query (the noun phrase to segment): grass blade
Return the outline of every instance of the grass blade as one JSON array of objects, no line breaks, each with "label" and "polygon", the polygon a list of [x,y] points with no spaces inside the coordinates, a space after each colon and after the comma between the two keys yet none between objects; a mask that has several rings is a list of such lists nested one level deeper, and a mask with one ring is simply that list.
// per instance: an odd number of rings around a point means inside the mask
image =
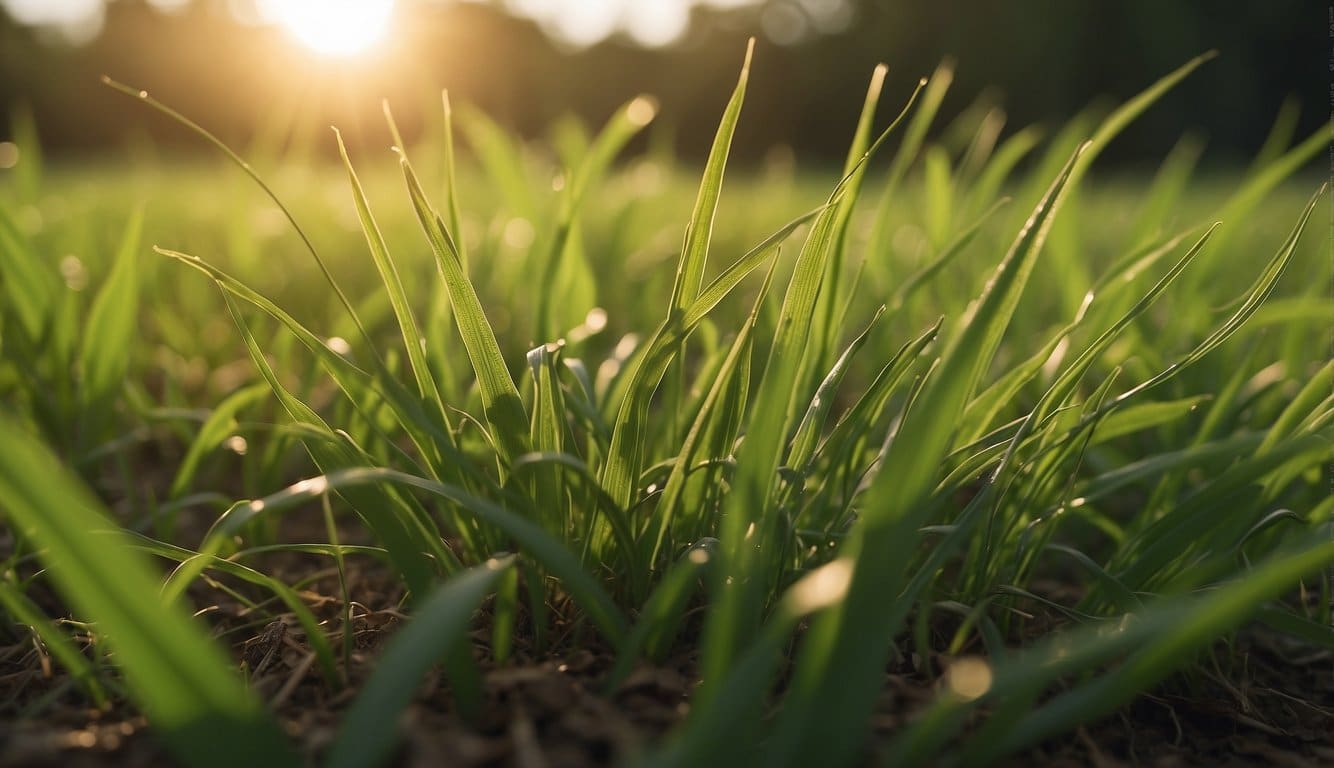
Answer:
[{"label": "grass blade", "polygon": [[364,190],[348,155],[341,133],[334,129],[341,159],[347,173],[359,221],[377,270],[384,285],[397,322],[418,391],[423,399],[434,404],[442,422],[449,429],[449,421],[440,398],[440,394],[426,360],[426,345],[397,269],[389,253],[380,229],[371,212]]},{"label": "grass blade", "polygon": [[[148,597],[158,592],[150,564],[132,550],[127,540],[85,488],[40,444],[21,438],[0,442],[0,497],[11,523],[44,550],[51,580],[74,609],[97,622],[115,649],[115,661],[124,670],[130,691],[165,745],[184,762],[226,768],[240,764],[296,765],[296,758],[279,729],[233,671],[223,653],[184,612]],[[25,435],[23,428],[0,415],[0,431],[13,436]]]},{"label": "grass blade", "polygon": [[129,369],[139,312],[139,287],[138,256],[144,215],[142,208],[137,208],[128,221],[110,274],[95,298],[84,326],[79,353],[79,367],[82,377],[81,393],[85,412],[91,423],[85,424],[92,439],[99,440],[108,424],[108,416],[125,381]]},{"label": "grass blade", "polygon": [[254,181],[282,212],[298,235],[365,342],[368,349],[374,349],[370,337],[352,304],[333,277],[332,273],[305,231],[297,222],[290,210],[251,166],[215,135],[177,111],[149,95],[148,91],[136,89],[105,76],[101,79],[104,84],[153,108],[185,127],[217,148]]},{"label": "grass blade", "polygon": [[693,213],[688,226],[672,293],[671,309],[673,313],[683,311],[693,303],[698,295],[703,278],[717,204],[721,191],[723,176],[732,140],[744,100],[755,40],[750,38],[737,85],[725,109],[705,167]]},{"label": "grass blade", "polygon": [[378,661],[375,671],[353,702],[330,749],[329,768],[356,768],[386,764],[397,738],[397,722],[429,668],[468,639],[466,631],[474,613],[485,597],[493,592],[500,577],[513,567],[513,558],[503,561],[494,560],[456,575],[430,595],[415,612],[411,623],[391,640]]},{"label": "grass blade", "polygon": [[482,398],[485,417],[494,432],[493,436],[503,452],[503,457],[510,461],[528,451],[528,421],[516,386],[506,366],[492,327],[487,319],[477,294],[464,271],[460,255],[453,237],[439,215],[430,205],[411,167],[405,158],[401,158],[401,165],[418,220],[431,246],[440,275],[449,294],[453,311],[466,351],[473,366]]}]

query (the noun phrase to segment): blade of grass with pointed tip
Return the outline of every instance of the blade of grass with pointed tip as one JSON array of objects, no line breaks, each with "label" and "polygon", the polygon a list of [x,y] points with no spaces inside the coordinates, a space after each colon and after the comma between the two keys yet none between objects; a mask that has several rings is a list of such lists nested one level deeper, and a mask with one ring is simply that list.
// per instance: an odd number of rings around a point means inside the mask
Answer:
[{"label": "blade of grass with pointed tip", "polygon": [[1272,294],[1277,283],[1291,262],[1295,251],[1316,204],[1321,200],[1329,186],[1325,182],[1311,198],[1288,236],[1275,255],[1267,264],[1255,282],[1242,298],[1240,304],[1230,317],[1186,355],[1152,377],[1119,396],[1091,416],[1099,418],[1104,411],[1117,408],[1125,401],[1147,390],[1160,385],[1176,376],[1183,370],[1197,362],[1235,334]]},{"label": "blade of grass with pointed tip", "polygon": [[[1038,423],[1051,414],[1072,392],[1096,359],[1109,347],[1119,334],[1154,303],[1204,247],[1216,229],[1216,225],[1205,232],[1201,237],[1140,300],[1082,351],[1077,359],[1060,373],[1038,401],[1012,440],[1000,464],[992,474],[993,480],[999,477],[1009,466],[1018,449]],[[989,516],[983,539],[987,544],[978,573],[990,565],[990,544],[993,540],[992,527],[995,523],[994,516]],[[1077,429],[1090,422],[1082,421]]]},{"label": "blade of grass with pointed tip", "polygon": [[506,460],[510,461],[528,451],[528,421],[516,385],[507,368],[491,325],[486,316],[476,292],[466,275],[453,237],[439,215],[430,205],[407,159],[402,157],[401,165],[417,218],[431,246],[439,273],[449,293],[454,316],[468,356],[473,366],[483,403],[484,415]]},{"label": "blade of grass with pointed tip", "polygon": [[103,75],[102,82],[109,87],[141,102],[164,114],[216,147],[254,181],[283,213],[304,244],[355,326],[367,347],[374,355],[374,348],[371,338],[351,302],[333,277],[332,273],[305,231],[297,222],[290,210],[251,166],[216,136],[201,126],[165,104],[150,96],[146,90],[135,89]]},{"label": "blade of grass with pointed tip", "polygon": [[[756,562],[771,544],[776,506],[771,498],[780,459],[792,426],[789,422],[797,394],[791,383],[801,380],[800,370],[825,261],[833,244],[837,207],[830,204],[817,217],[798,258],[780,310],[775,337],[763,372],[730,492],[725,498],[720,529],[721,566],[715,573],[715,580],[735,586],[718,590],[718,603],[705,626],[703,676],[721,686],[725,672],[748,643],[746,636],[756,631],[770,580],[779,576]],[[708,685],[700,692],[705,698],[712,695]]]},{"label": "blade of grass with pointed tip", "polygon": [[750,38],[738,82],[724,112],[706,163],[694,209],[686,234],[672,292],[671,309],[673,313],[683,311],[695,301],[702,283],[715,215],[730,147],[744,100],[755,40]]},{"label": "blade of grass with pointed tip", "polygon": [[895,196],[899,185],[908,169],[916,159],[930,127],[953,81],[954,61],[947,59],[941,62],[928,78],[922,78],[921,85],[925,86],[921,99],[921,104],[905,129],[903,141],[897,150],[886,174],[886,179],[875,212],[868,246],[870,253],[881,254],[890,252],[890,231],[891,213],[897,201]]},{"label": "blade of grass with pointed tip", "polygon": [[[829,367],[827,357],[838,337],[837,308],[847,302],[848,294],[842,287],[842,275],[848,240],[848,227],[854,210],[850,204],[842,208],[835,228],[836,240],[828,265],[824,288],[819,296],[812,336],[815,345],[813,370],[818,371]],[[873,71],[853,138],[845,160],[843,175],[848,178],[849,201],[857,198],[866,170],[866,163],[861,162],[870,145],[876,109],[888,67],[880,63]]]},{"label": "blade of grass with pointed tip", "polygon": [[434,407],[446,429],[452,429],[433,376],[426,359],[426,345],[400,276],[369,206],[364,190],[352,164],[340,131],[334,129],[341,159],[347,174],[359,221],[377,271],[385,288],[394,314],[420,396]]},{"label": "blade of grass with pointed tip", "polygon": [[93,423],[86,425],[96,437],[107,425],[106,415],[112,408],[117,395],[124,386],[129,367],[139,310],[139,286],[138,253],[144,216],[142,207],[137,207],[127,222],[111,271],[89,310],[80,339],[79,364],[83,405]]},{"label": "blade of grass with pointed tip", "polygon": [[1103,149],[1133,121],[1153,104],[1201,65],[1215,58],[1219,54],[1215,49],[1194,58],[1164,77],[1117,109],[1102,122],[1089,141],[1088,148],[1072,172],[1072,185],[1077,183]]},{"label": "blade of grass with pointed tip", "polygon": [[462,222],[457,191],[455,147],[454,143],[453,114],[448,90],[442,90],[441,94],[444,134],[443,157],[446,199],[446,210],[449,220],[450,230],[459,234],[456,244],[460,261],[466,274],[468,264],[466,242],[462,228]]},{"label": "blade of grass with pointed tip", "polygon": [[[798,256],[777,317],[775,336],[761,377],[746,439],[729,494],[725,497],[722,515],[719,580],[736,584],[736,588],[718,590],[719,604],[706,624],[704,646],[704,677],[720,681],[746,642],[745,636],[758,627],[763,605],[780,577],[779,558],[771,557],[766,566],[761,562],[779,534],[777,499],[772,496],[781,456],[795,422],[795,408],[811,365],[808,353],[809,336],[828,261],[837,240],[838,215],[843,206],[855,205],[857,189],[849,189],[850,174],[840,179],[816,219]],[[924,84],[919,82],[900,113],[861,156],[855,168],[862,168],[910,112]],[[707,686],[701,691],[704,697],[711,695]]]},{"label": "blade of grass with pointed tip", "polygon": [[133,699],[145,712],[156,733],[177,757],[196,764],[224,768],[240,764],[296,765],[295,754],[277,726],[232,670],[224,654],[186,613],[152,599],[157,589],[151,566],[130,548],[126,539],[86,488],[39,443],[28,437],[20,425],[0,415],[0,431],[15,438],[0,442],[0,496],[5,499],[5,513],[12,525],[43,550],[50,579],[74,609],[97,623],[115,650],[114,660],[124,672]]}]

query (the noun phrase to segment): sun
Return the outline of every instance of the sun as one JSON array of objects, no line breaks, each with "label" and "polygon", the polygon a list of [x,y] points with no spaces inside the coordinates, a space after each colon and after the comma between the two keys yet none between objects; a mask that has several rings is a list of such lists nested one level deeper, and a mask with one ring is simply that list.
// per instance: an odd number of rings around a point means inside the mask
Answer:
[{"label": "sun", "polygon": [[256,4],[263,18],[284,27],[292,37],[311,50],[327,56],[352,56],[366,51],[382,40],[387,33],[396,0],[261,0]]}]

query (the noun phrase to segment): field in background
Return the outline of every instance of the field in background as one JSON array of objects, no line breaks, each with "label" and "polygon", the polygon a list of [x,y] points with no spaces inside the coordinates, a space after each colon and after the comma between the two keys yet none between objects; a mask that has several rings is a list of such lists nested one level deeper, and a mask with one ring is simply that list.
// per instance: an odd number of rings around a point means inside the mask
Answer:
[{"label": "field in background", "polygon": [[[457,746],[462,722],[500,744],[498,761],[576,741],[585,760],[632,759],[665,765],[998,759],[1161,695],[1189,704],[1228,691],[1274,752],[1329,759],[1329,688],[1300,682],[1329,676],[1334,508],[1324,467],[1331,460],[1331,243],[1312,166],[1327,142],[1276,132],[1248,170],[1196,173],[1196,144],[1167,145],[1156,177],[1122,177],[1094,162],[1099,149],[1171,82],[1110,116],[1084,117],[1051,136],[1023,130],[999,140],[991,115],[962,119],[940,143],[922,141],[940,95],[928,86],[881,154],[858,164],[886,119],[862,125],[843,181],[776,152],[763,167],[722,171],[742,78],[707,169],[681,167],[663,150],[611,162],[653,112],[635,101],[598,134],[562,123],[543,146],[521,146],[479,114],[459,112],[453,130],[421,145],[328,167],[257,145],[243,153],[280,202],[225,159],[155,157],[66,165],[24,157],[0,182],[0,277],[3,293],[0,591],[14,748],[53,755],[33,725],[91,705],[123,718],[142,711],[160,742],[182,759],[293,761],[291,741],[338,764],[366,764],[391,755],[400,710],[445,714]],[[536,735],[515,736],[504,671],[573,658],[592,654],[579,685],[623,698],[627,685],[653,686],[659,709],[591,746],[538,718]],[[1247,669],[1250,647],[1287,652],[1292,665]],[[1187,736],[1186,755],[1218,735]],[[1105,750],[1130,758],[1110,734]]]}]

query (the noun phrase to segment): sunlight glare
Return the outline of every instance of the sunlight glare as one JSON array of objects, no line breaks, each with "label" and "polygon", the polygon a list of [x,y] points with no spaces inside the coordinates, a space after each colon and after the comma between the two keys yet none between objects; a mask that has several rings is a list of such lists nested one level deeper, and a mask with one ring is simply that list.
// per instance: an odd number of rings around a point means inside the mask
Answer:
[{"label": "sunlight glare", "polygon": [[351,56],[368,50],[386,36],[396,0],[258,0],[257,9],[264,20],[281,25],[289,34],[306,47],[318,53],[331,56]]}]

